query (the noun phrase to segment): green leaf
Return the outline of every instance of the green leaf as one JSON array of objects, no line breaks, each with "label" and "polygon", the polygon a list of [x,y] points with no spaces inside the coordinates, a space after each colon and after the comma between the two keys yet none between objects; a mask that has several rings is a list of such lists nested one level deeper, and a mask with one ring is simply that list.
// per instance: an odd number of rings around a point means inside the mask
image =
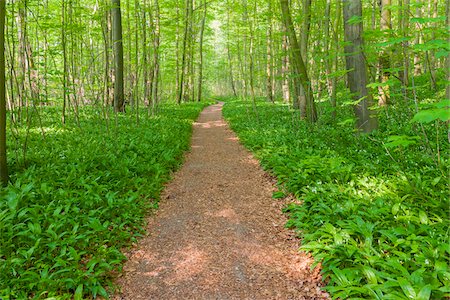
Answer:
[{"label": "green leaf", "polygon": [[423,110],[417,113],[412,120],[412,122],[427,123],[434,122],[432,121],[439,120],[445,122],[450,120],[450,112],[448,108],[438,108],[434,109],[431,109]]},{"label": "green leaf", "polygon": [[371,284],[376,284],[378,283],[377,276],[375,272],[376,272],[375,270],[369,267],[364,267],[362,268],[363,274],[364,274],[366,278],[368,283]]},{"label": "green leaf", "polygon": [[74,300],[82,300],[83,294],[83,284],[79,284],[75,292],[74,296]]},{"label": "green leaf", "polygon": [[416,144],[417,140],[421,138],[417,136],[395,135],[389,137],[388,138],[387,142],[388,141],[385,145],[385,147],[389,148],[406,147]]},{"label": "green leaf", "polygon": [[427,215],[424,211],[420,210],[422,211],[419,211],[419,218],[421,223],[424,224],[428,224],[429,222],[429,220]]},{"label": "green leaf", "polygon": [[10,191],[6,197],[7,199],[8,206],[11,211],[15,211],[17,207],[19,202],[19,198],[17,194],[12,191]]},{"label": "green leaf", "polygon": [[393,215],[397,215],[398,211],[399,211],[400,207],[401,204],[399,203],[395,203],[392,207],[391,211]]},{"label": "green leaf", "polygon": [[398,282],[405,295],[410,299],[416,299],[416,293],[414,289],[408,280],[402,277],[397,279]]},{"label": "green leaf", "polygon": [[423,287],[417,295],[417,300],[428,300],[430,299],[432,290],[431,285],[427,285]]},{"label": "green leaf", "polygon": [[358,24],[362,22],[362,17],[360,16],[355,15],[353,16],[347,20],[347,23],[351,25]]},{"label": "green leaf", "polygon": [[273,193],[272,196],[273,199],[280,199],[286,197],[286,195],[281,191],[277,191]]}]

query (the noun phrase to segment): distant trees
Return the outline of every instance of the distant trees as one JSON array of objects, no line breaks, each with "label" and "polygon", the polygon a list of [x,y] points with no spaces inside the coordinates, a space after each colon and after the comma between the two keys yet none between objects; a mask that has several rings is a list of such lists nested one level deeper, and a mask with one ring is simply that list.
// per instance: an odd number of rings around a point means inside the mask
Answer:
[{"label": "distant trees", "polygon": [[[83,105],[92,105],[99,108],[107,121],[110,107],[122,112],[128,104],[139,120],[140,103],[147,105],[148,115],[155,114],[159,101],[168,100],[179,102],[198,101],[209,95],[231,95],[254,100],[262,97],[270,101],[282,100],[298,111],[301,119],[314,123],[325,111],[320,103],[326,103],[326,113],[331,112],[332,119],[346,108],[342,108],[347,83],[355,98],[358,128],[371,131],[360,126],[373,118],[366,119],[371,97],[377,99],[380,106],[413,104],[418,107],[417,80],[424,78],[432,91],[442,88],[448,78],[448,31],[446,25],[448,1],[421,1],[399,0],[361,1],[361,14],[342,18],[344,4],[354,1],[308,0],[245,0],[210,1],[206,0],[61,0],[19,0],[4,2],[8,17],[5,26],[6,86],[6,107],[11,113],[11,121],[21,123],[39,119],[39,107],[43,105],[59,105],[62,123],[79,121],[78,108]],[[354,35],[358,26],[364,27],[364,32]]]}]

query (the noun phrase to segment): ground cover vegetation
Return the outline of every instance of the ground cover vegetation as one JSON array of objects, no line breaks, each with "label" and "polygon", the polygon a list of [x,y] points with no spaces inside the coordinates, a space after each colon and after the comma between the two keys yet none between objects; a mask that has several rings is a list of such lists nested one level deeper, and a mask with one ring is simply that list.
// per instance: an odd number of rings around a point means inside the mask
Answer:
[{"label": "ground cover vegetation", "polygon": [[103,295],[124,259],[119,249],[131,243],[141,232],[143,216],[154,204],[168,173],[178,165],[183,151],[187,149],[190,124],[204,104],[192,104],[212,95],[242,99],[226,105],[225,113],[243,141],[280,180],[281,194],[292,193],[304,204],[289,206],[290,225],[301,230],[305,249],[312,252],[321,264],[333,298],[404,298],[427,299],[448,297],[448,132],[450,88],[449,1],[390,0],[372,1],[350,0],[238,0],[215,1],[201,0],[43,0],[0,0],[0,102],[0,181],[6,186],[0,190],[0,296],[4,298],[93,297]]},{"label": "ground cover vegetation", "polygon": [[[386,116],[380,117],[380,124],[385,130],[366,136],[355,136],[350,127],[324,121],[314,127],[296,121],[298,113],[281,104],[257,103],[258,116],[252,112],[249,102],[233,101],[226,104],[224,113],[244,145],[254,152],[264,168],[277,177],[280,191],[274,194],[275,199],[291,193],[300,201],[289,205],[285,210],[291,218],[286,226],[297,229],[302,239],[301,249],[313,253],[317,263],[321,262],[322,272],[329,285],[327,289],[333,297],[342,299],[357,298],[386,299],[438,299],[448,295],[450,286],[448,268],[450,250],[448,240],[449,219],[448,214],[449,202],[447,181],[449,149],[445,136],[436,137],[436,126],[445,132],[446,128],[443,124],[425,126],[429,144],[422,137],[417,123],[409,123],[407,117],[403,120],[394,120]],[[442,157],[439,163],[435,160],[438,143]],[[337,120],[345,120],[349,115],[342,114]],[[392,136],[403,136],[401,142]]]},{"label": "ground cover vegetation", "polygon": [[[106,289],[110,288],[113,275],[120,271],[125,258],[121,252],[122,248],[130,246],[143,233],[144,217],[152,209],[157,207],[160,192],[174,170],[180,165],[184,153],[189,147],[192,123],[204,105],[200,104],[187,104],[181,108],[170,105],[162,106],[158,116],[142,119],[138,127],[133,116],[118,116],[110,125],[109,130],[104,122],[99,122],[97,112],[89,109],[81,110],[82,120],[80,128],[75,125],[63,127],[58,126],[59,110],[46,110],[42,116],[46,133],[44,138],[37,122],[32,124],[27,135],[24,128],[18,131],[15,142],[10,145],[12,182],[7,188],[0,191],[0,251],[0,296],[12,299],[24,299],[29,297],[40,299],[53,297],[81,299],[82,295],[102,296],[107,297]],[[26,161],[22,159],[22,145],[26,137],[28,146]]]}]

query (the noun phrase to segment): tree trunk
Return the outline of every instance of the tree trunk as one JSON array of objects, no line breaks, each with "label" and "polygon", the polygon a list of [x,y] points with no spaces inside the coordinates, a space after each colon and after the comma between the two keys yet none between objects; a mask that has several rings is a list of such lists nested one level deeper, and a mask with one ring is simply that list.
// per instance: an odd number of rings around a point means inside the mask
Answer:
[{"label": "tree trunk", "polygon": [[[283,35],[282,44],[283,55],[282,64],[282,68],[281,72],[282,76],[282,91],[283,101],[286,103],[290,103],[290,94],[289,73],[290,69],[289,58],[289,51],[288,38],[286,34]],[[285,31],[286,33],[286,28]]]},{"label": "tree trunk", "polygon": [[4,186],[7,185],[8,179],[7,159],[6,146],[6,93],[5,70],[5,36],[6,4],[6,0],[0,0],[0,181]]},{"label": "tree trunk", "polygon": [[272,58],[273,54],[272,43],[273,37],[272,33],[273,29],[272,12],[272,1],[268,1],[267,31],[266,35],[267,45],[267,53],[266,76],[266,82],[267,100],[274,103],[274,88],[273,69]]},{"label": "tree trunk", "polygon": [[184,92],[185,83],[184,81],[186,70],[187,43],[189,30],[190,7],[190,4],[191,0],[186,0],[185,9],[185,24],[183,40],[182,59],[181,63],[180,78],[178,86],[179,88],[177,100],[177,104],[181,104]]},{"label": "tree trunk", "polygon": [[[423,65],[423,60],[418,52],[416,52],[414,56],[414,76],[418,76],[422,74],[423,68],[422,63]],[[416,32],[417,36],[415,42],[416,46],[423,43],[423,35],[421,26],[419,22],[416,22]],[[422,18],[422,7],[417,7],[416,10],[416,18]]]},{"label": "tree trunk", "polygon": [[[446,91],[446,99],[449,99],[450,101],[450,53],[449,53],[446,58],[446,74],[447,78]],[[450,28],[450,1],[448,0],[447,0],[446,5],[446,24],[447,28]],[[447,41],[450,46],[450,35],[447,36]],[[449,134],[449,143],[450,141],[450,132]]]},{"label": "tree trunk", "polygon": [[203,1],[204,10],[200,30],[199,51],[199,55],[200,57],[198,65],[198,71],[199,73],[198,78],[197,97],[197,101],[200,102],[202,98],[202,93],[203,73],[203,41],[205,25],[206,21],[207,11],[207,4],[206,0]]},{"label": "tree trunk", "polygon": [[120,0],[112,0],[112,6],[113,24],[112,28],[115,70],[114,99],[114,108],[115,112],[125,112],[124,91],[124,73],[123,50],[122,29],[122,25],[120,4]]},{"label": "tree trunk", "polygon": [[306,67],[303,60],[301,53],[301,48],[297,38],[294,26],[292,20],[288,0],[280,0],[281,7],[282,11],[282,17],[286,27],[292,53],[293,63],[296,75],[295,78],[298,78],[299,83],[296,84],[297,90],[302,87],[305,91],[306,109],[303,116],[302,114],[301,117],[306,119],[310,122],[314,122],[317,121],[317,113],[315,107],[314,99],[310,81],[308,76]]},{"label": "tree trunk", "polygon": [[367,83],[367,69],[365,59],[363,53],[363,42],[362,38],[363,28],[362,21],[356,23],[352,22],[350,24],[349,20],[362,17],[362,7],[361,0],[343,0],[345,44],[346,63],[348,82],[349,87],[355,101],[354,110],[357,120],[356,126],[359,131],[370,132],[377,128],[376,118],[371,115],[369,108],[372,98],[366,87]]},{"label": "tree trunk", "polygon": [[155,113],[156,106],[159,101],[159,81],[160,69],[159,65],[160,37],[160,15],[159,0],[154,0],[155,9],[155,13],[154,36],[154,64],[153,87],[152,100],[153,98],[152,105],[153,105],[152,109],[152,113]]},{"label": "tree trunk", "polygon": [[[381,84],[378,89],[379,91],[379,99],[378,104],[381,106],[385,106],[389,103],[390,97],[390,91],[388,83],[387,83],[390,77],[390,72],[386,69],[390,69],[390,57],[389,50],[384,49],[381,53],[379,59],[379,70],[380,82]],[[381,0],[381,14],[380,27],[386,37],[390,29],[392,29],[391,14],[390,6],[391,4],[391,0]]]},{"label": "tree trunk", "polygon": [[67,94],[67,86],[68,80],[67,76],[68,72],[67,53],[66,32],[66,4],[64,0],[63,0],[61,8],[62,8],[62,23],[61,30],[62,28],[61,37],[61,41],[63,57],[63,79],[62,77],[63,85],[63,103],[61,119],[62,124],[65,124],[66,120],[66,107],[68,99]]}]

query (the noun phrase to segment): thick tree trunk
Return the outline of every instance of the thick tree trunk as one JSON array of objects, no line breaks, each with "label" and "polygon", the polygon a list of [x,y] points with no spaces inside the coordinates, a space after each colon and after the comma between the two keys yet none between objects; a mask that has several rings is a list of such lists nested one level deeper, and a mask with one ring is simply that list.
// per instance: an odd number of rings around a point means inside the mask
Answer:
[{"label": "thick tree trunk", "polygon": [[120,4],[120,0],[112,0],[112,6],[113,24],[112,28],[113,40],[114,57],[115,65],[115,73],[114,96],[114,110],[117,112],[125,112],[124,91],[124,73],[123,50],[122,29],[122,25]]},{"label": "thick tree trunk", "polygon": [[296,78],[298,78],[299,84],[297,84],[297,91],[301,88],[305,89],[306,108],[305,112],[301,117],[306,119],[310,122],[315,122],[317,119],[317,115],[315,107],[314,99],[310,81],[308,76],[306,67],[303,60],[301,53],[301,48],[297,38],[294,26],[292,20],[288,0],[280,0],[283,21],[287,30],[287,34],[289,38],[290,45],[292,53],[293,63],[296,74]]},{"label": "thick tree trunk", "polygon": [[362,7],[361,0],[343,0],[345,43],[346,64],[348,81],[349,87],[355,101],[354,109],[357,120],[356,126],[359,131],[370,132],[377,128],[376,118],[371,115],[369,108],[372,98],[366,87],[367,83],[367,69],[365,59],[363,53],[363,42],[362,38],[363,28],[362,21],[357,23],[351,22],[350,24],[349,20],[362,17]]},{"label": "thick tree trunk", "polygon": [[5,30],[6,10],[5,8],[6,4],[6,0],[0,0],[0,181],[2,185],[6,185],[8,181],[7,155],[6,150],[6,92],[5,69]]}]

